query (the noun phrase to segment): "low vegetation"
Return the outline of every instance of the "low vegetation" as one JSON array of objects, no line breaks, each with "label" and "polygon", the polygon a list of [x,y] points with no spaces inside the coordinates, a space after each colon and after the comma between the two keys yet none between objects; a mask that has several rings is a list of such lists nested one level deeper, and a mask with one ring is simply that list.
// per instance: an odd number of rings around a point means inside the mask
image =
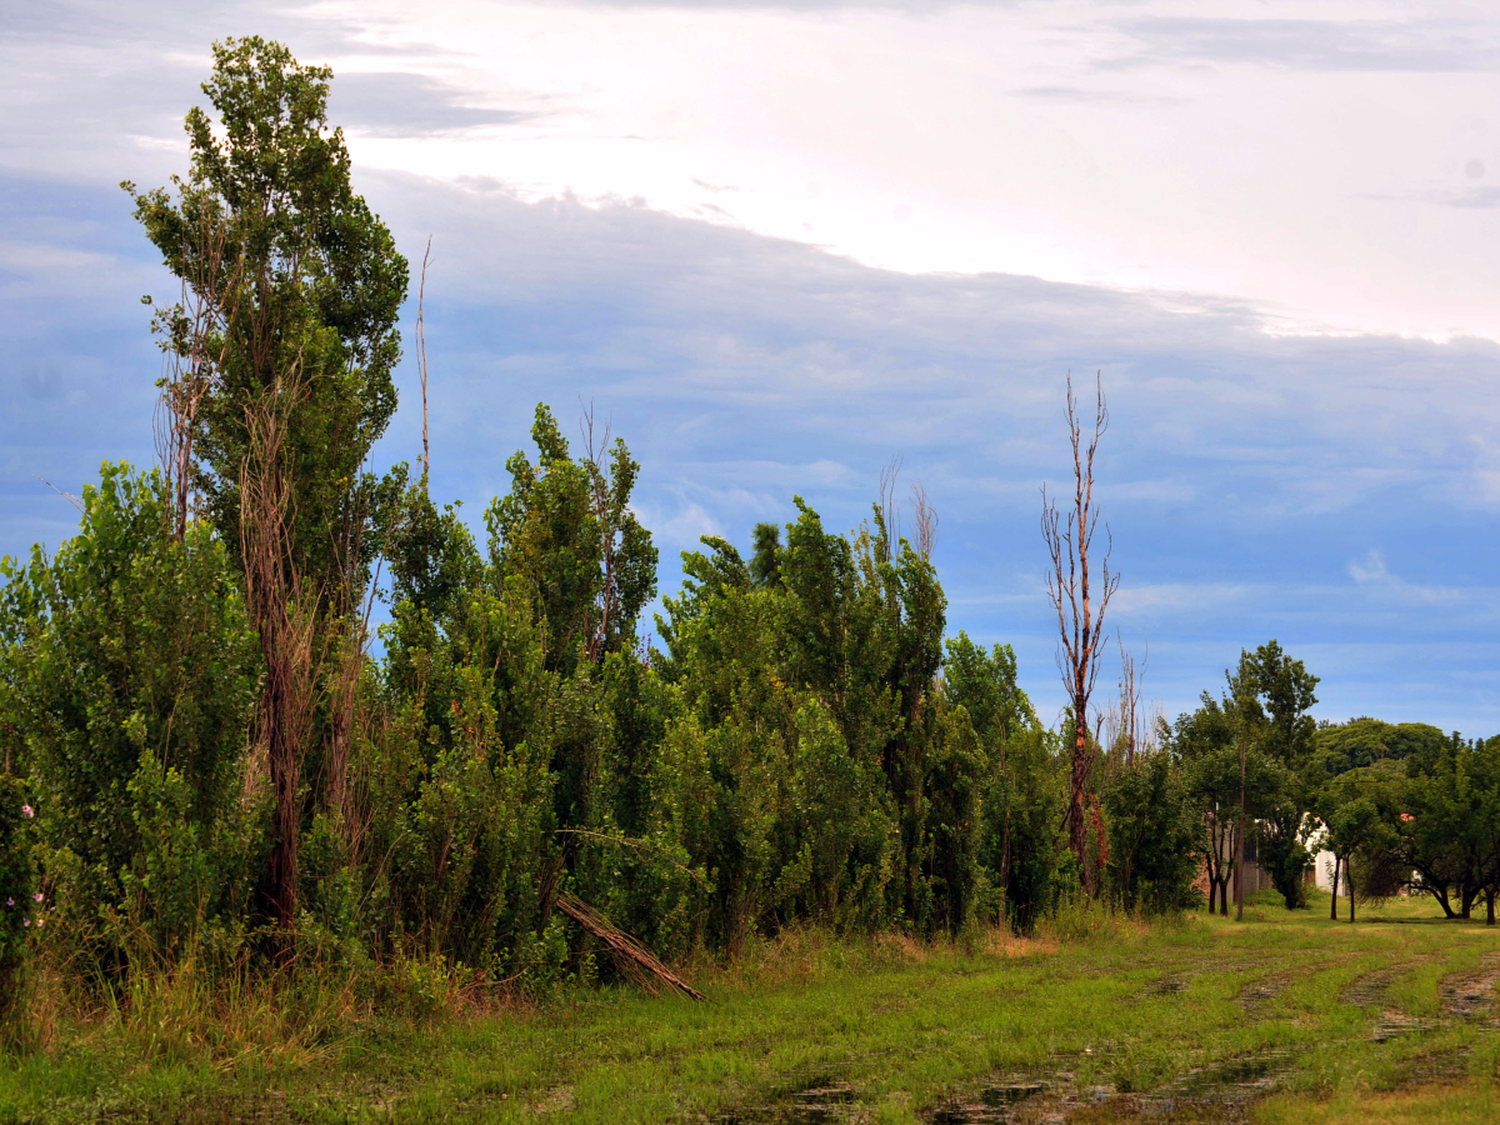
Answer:
[{"label": "low vegetation", "polygon": [[[644,995],[632,988],[561,986],[545,999],[508,1004],[461,978],[414,981],[405,1014],[371,1010],[352,980],[343,992],[323,978],[313,991],[196,993],[190,971],[159,979],[153,994],[82,1021],[59,1017],[50,1051],[15,1059],[0,1070],[0,1112],[12,1120],[325,1121],[793,1122],[834,1121],[1078,1121],[1493,1121],[1500,1046],[1495,1007],[1500,950],[1485,927],[1443,920],[1430,903],[1402,897],[1354,926],[1252,900],[1241,924],[1200,913],[1146,924],[1082,904],[1062,911],[1026,939],[1005,930],[975,929],[957,943],[924,944],[896,937],[836,938],[824,930],[797,928],[747,943],[736,960],[691,967],[710,1002]],[[286,1003],[299,1010],[294,1034],[278,1020]]]}]

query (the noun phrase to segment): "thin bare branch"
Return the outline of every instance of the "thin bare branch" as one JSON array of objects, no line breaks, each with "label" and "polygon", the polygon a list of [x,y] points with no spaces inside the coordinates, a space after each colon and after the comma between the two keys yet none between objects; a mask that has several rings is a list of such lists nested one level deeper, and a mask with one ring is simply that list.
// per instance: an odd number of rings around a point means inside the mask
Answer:
[{"label": "thin bare branch", "polygon": [[416,331],[418,347],[418,362],[422,404],[423,464],[423,491],[427,491],[430,472],[430,461],[428,419],[428,365],[425,344],[425,286],[429,264],[432,237],[430,235],[424,253],[419,290],[419,298]]},{"label": "thin bare branch", "polygon": [[60,496],[74,506],[81,514],[85,514],[85,508],[80,498],[75,495],[60,489],[45,478],[33,473],[32,477],[50,488]]},{"label": "thin bare branch", "polygon": [[1089,729],[1089,701],[1097,680],[1106,612],[1120,580],[1110,569],[1112,542],[1106,525],[1106,544],[1101,558],[1095,553],[1094,540],[1101,518],[1094,496],[1094,461],[1101,438],[1109,425],[1101,378],[1096,376],[1096,408],[1092,431],[1086,440],[1070,375],[1067,382],[1065,414],[1074,468],[1074,494],[1068,512],[1062,513],[1043,485],[1041,529],[1050,564],[1046,579],[1047,594],[1057,614],[1059,633],[1058,665],[1071,706],[1074,739],[1068,817],[1070,844],[1079,860],[1089,890],[1097,886],[1090,866],[1086,812],[1091,761]]}]

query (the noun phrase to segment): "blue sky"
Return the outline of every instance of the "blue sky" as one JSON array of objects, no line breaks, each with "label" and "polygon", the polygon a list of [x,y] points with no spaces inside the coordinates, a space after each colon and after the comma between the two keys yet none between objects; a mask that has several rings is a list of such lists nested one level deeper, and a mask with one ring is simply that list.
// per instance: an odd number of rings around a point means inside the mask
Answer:
[{"label": "blue sky", "polygon": [[[1499,731],[1500,259],[1495,253],[1500,24],[1475,8],[1323,3],[1026,3],[966,6],[506,4],[248,6],[44,4],[1,14],[0,250],[0,552],[59,542],[75,512],[32,474],[76,492],[106,457],[150,463],[156,355],[139,296],[174,292],[129,218],[120,178],[155,185],[186,166],[180,128],[217,36],[258,31],[336,69],[333,117],[348,127],[358,185],[414,260],[434,237],[428,304],[435,488],[477,521],[542,399],[570,425],[589,401],[644,465],[638,507],[663,550],[662,589],[676,589],[677,553],[711,532],[745,544],[754,521],[789,518],[798,493],[839,529],[859,523],[892,456],[927,487],[942,520],[937,554],[955,630],[1016,645],[1024,683],[1045,715],[1060,707],[1038,525],[1041,483],[1066,484],[1063,381],[1101,374],[1113,414],[1098,470],[1122,585],[1112,621],[1138,659],[1149,649],[1145,694],[1172,715],[1218,684],[1241,648],[1275,637],[1321,676],[1319,715],[1425,721],[1479,735]],[[415,460],[421,446],[413,364],[402,365],[403,406],[379,456]]]}]

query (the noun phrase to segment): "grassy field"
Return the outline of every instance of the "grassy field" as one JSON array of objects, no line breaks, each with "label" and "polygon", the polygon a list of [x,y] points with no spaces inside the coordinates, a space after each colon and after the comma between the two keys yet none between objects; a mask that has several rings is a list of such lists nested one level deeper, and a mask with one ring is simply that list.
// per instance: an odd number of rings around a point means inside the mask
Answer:
[{"label": "grassy field", "polygon": [[0,1121],[327,1122],[365,1121],[758,1122],[1245,1121],[1280,1124],[1500,1121],[1495,1085],[1500,1039],[1495,983],[1500,974],[1500,930],[1440,920],[1426,902],[1402,900],[1363,912],[1359,924],[1331,923],[1325,897],[1294,915],[1275,905],[1250,905],[1244,925],[1198,916],[1150,927],[1101,916],[1074,916],[1030,942],[981,933],[966,948],[924,947],[893,938],[854,942],[803,932],[759,945],[731,967],[698,966],[691,974],[711,1002],[646,997],[626,988],[562,994],[531,1007],[448,1013],[427,1023],[331,1016],[311,1032],[267,1008],[263,1018],[283,1021],[264,1051],[243,1034],[183,1033],[170,1008],[139,997],[134,1019],[112,1012],[54,1029],[49,1049],[6,1063],[0,1073]]}]

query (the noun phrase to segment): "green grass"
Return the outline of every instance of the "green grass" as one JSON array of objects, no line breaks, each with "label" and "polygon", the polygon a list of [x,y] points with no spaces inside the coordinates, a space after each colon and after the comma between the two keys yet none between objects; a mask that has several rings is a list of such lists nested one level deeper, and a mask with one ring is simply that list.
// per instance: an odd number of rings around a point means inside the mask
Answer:
[{"label": "green grass", "polygon": [[1242,924],[1196,915],[1179,924],[1148,926],[1105,920],[1084,940],[1023,942],[981,933],[965,948],[920,946],[896,939],[853,941],[805,931],[754,946],[736,965],[690,971],[712,1002],[646,997],[626,988],[562,994],[529,1009],[452,1014],[429,1026],[388,1018],[354,1018],[292,1057],[190,1042],[147,1054],[152,1031],[113,1015],[59,1027],[48,1050],[13,1060],[0,1069],[0,1121],[134,1119],[174,1121],[534,1121],[626,1123],[708,1119],[793,1120],[799,1104],[828,1101],[853,1120],[901,1122],[927,1119],[935,1107],[976,1102],[996,1086],[1046,1083],[1020,1115],[1059,1110],[1078,1120],[1216,1120],[1232,1112],[1263,1122],[1493,1121],[1499,1033],[1484,1010],[1457,1015],[1444,1002],[1443,981],[1475,980],[1500,969],[1500,932],[1479,924],[1440,922],[1420,899],[1364,909],[1358,925],[1329,922],[1325,897],[1303,912],[1252,903]]}]

